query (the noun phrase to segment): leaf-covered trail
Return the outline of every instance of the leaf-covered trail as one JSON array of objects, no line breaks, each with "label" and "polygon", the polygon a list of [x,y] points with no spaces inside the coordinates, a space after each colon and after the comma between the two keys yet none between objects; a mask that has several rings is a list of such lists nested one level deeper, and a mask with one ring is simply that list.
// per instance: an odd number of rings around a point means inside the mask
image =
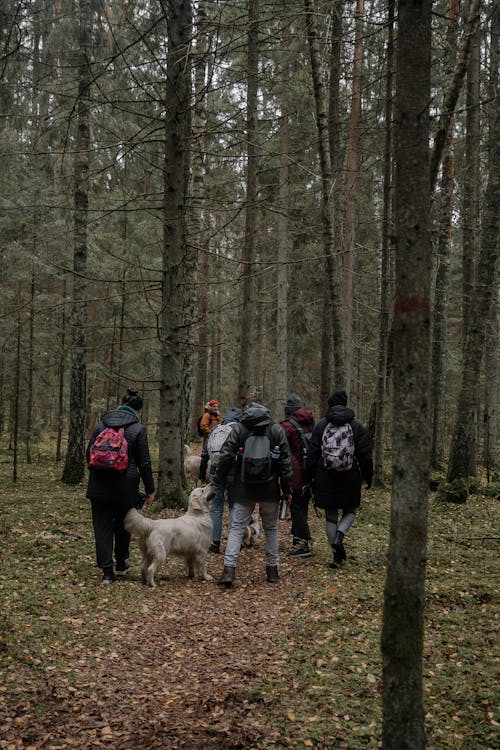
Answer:
[{"label": "leaf-covered trail", "polygon": [[[130,579],[99,590],[100,605],[111,614],[98,620],[97,627],[113,632],[112,645],[95,649],[94,654],[82,653],[76,641],[74,655],[70,655],[64,674],[52,676],[50,690],[35,699],[44,703],[44,712],[19,711],[15,731],[21,747],[58,747],[183,748],[191,750],[198,748],[255,748],[271,731],[261,724],[258,705],[264,699],[261,694],[255,701],[247,696],[253,683],[280,676],[286,656],[279,641],[299,606],[294,578],[304,576],[305,565],[300,561],[281,563],[281,583],[273,585],[266,582],[262,540],[257,549],[242,550],[237,582],[232,590],[222,590],[213,583],[186,580],[173,562],[155,590],[146,589],[139,581],[136,564]],[[126,587],[141,599],[140,616],[118,623],[113,614],[113,598],[116,587]],[[222,556],[210,555],[209,569],[216,579],[222,565]],[[35,696],[25,696],[29,703]]]}]

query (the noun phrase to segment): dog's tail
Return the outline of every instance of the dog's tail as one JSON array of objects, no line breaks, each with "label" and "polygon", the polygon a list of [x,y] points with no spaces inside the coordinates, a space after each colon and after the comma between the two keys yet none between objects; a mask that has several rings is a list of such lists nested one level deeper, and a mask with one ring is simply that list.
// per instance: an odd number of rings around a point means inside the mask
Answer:
[{"label": "dog's tail", "polygon": [[132,533],[139,537],[145,537],[150,533],[154,525],[152,520],[142,515],[136,508],[132,508],[127,513],[124,520],[124,526],[127,531],[132,534]]}]

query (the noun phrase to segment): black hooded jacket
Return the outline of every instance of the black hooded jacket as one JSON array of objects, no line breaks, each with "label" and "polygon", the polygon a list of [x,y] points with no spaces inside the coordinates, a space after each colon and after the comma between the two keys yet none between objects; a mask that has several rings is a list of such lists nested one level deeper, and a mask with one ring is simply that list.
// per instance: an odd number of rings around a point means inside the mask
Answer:
[{"label": "black hooded jacket", "polygon": [[[280,491],[285,494],[289,493],[292,474],[291,456],[290,449],[283,428],[278,424],[273,422],[271,415],[264,405],[252,404],[243,415],[240,420],[232,429],[221,450],[215,476],[216,484],[222,484],[226,476],[236,463],[236,473],[234,482],[230,487],[231,498],[238,502],[248,502],[279,501]],[[255,428],[262,428],[272,424],[272,434],[275,443],[279,449],[277,472],[269,481],[263,484],[250,484],[242,482],[240,470],[241,465],[240,450],[244,445],[246,437],[253,433]]]},{"label": "black hooded jacket", "polygon": [[[306,470],[306,479],[313,482],[313,488],[315,503],[318,507],[328,509],[341,508],[345,510],[358,507],[361,501],[361,479],[370,485],[373,477],[372,444],[372,438],[370,433],[364,425],[356,418],[353,410],[345,406],[335,405],[329,409],[325,417],[318,422],[313,431]],[[321,448],[323,434],[328,422],[337,425],[350,424],[352,428],[354,441],[355,459],[353,466],[349,471],[340,472],[324,469]]]},{"label": "black hooded jacket", "polygon": [[89,469],[89,478],[86,496],[91,499],[97,499],[119,501],[130,508],[138,501],[139,484],[141,478],[147,495],[153,493],[155,488],[153,476],[146,429],[139,421],[138,415],[130,408],[121,407],[106,413],[96,426],[87,447],[87,463],[89,460],[90,448],[97,436],[105,427],[124,428],[124,432],[128,445],[128,466],[125,472],[121,473],[111,470],[101,470]]}]

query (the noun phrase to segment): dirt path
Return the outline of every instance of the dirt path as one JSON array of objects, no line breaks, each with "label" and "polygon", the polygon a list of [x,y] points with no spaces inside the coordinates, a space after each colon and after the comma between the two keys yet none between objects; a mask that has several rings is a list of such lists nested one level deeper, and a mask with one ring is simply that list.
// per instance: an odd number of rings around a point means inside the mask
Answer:
[{"label": "dirt path", "polygon": [[[110,620],[108,627],[117,631],[117,639],[112,648],[102,648],[82,659],[79,647],[64,674],[54,674],[42,695],[20,696],[16,724],[9,728],[7,748],[106,747],[136,750],[162,748],[196,750],[256,748],[263,737],[269,737],[272,730],[262,724],[259,707],[273,696],[248,699],[249,687],[280,674],[286,655],[279,643],[280,635],[299,605],[297,599],[297,577],[303,578],[306,565],[286,560],[284,547],[280,584],[272,585],[265,581],[263,542],[257,549],[242,550],[237,582],[232,590],[226,591],[211,583],[188,581],[175,571],[160,580],[157,589],[147,590],[140,583],[134,570],[130,581],[114,584],[121,586],[132,586],[143,599],[141,618],[122,623]],[[223,556],[210,556],[209,568],[214,577],[220,573]],[[109,597],[112,612],[113,587],[102,587],[102,598]]]}]

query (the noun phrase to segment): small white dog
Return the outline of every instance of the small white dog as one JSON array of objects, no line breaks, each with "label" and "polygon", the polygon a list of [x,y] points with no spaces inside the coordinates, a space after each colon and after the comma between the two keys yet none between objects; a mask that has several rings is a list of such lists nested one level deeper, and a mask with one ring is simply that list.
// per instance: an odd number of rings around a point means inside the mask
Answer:
[{"label": "small white dog", "polygon": [[141,568],[142,580],[151,587],[155,586],[155,574],[159,565],[165,561],[170,554],[183,558],[187,564],[189,578],[197,574],[206,581],[213,580],[206,570],[206,560],[212,539],[213,527],[209,507],[209,502],[214,493],[213,489],[208,485],[202,488],[195,488],[190,494],[187,513],[179,517],[166,519],[150,519],[144,516],[135,507],[128,511],[123,524],[127,531],[137,536],[143,557]]},{"label": "small white dog", "polygon": [[245,532],[242,543],[246,547],[250,547],[255,546],[260,535],[260,530],[259,515],[255,510],[252,514],[250,524],[246,527]]}]

